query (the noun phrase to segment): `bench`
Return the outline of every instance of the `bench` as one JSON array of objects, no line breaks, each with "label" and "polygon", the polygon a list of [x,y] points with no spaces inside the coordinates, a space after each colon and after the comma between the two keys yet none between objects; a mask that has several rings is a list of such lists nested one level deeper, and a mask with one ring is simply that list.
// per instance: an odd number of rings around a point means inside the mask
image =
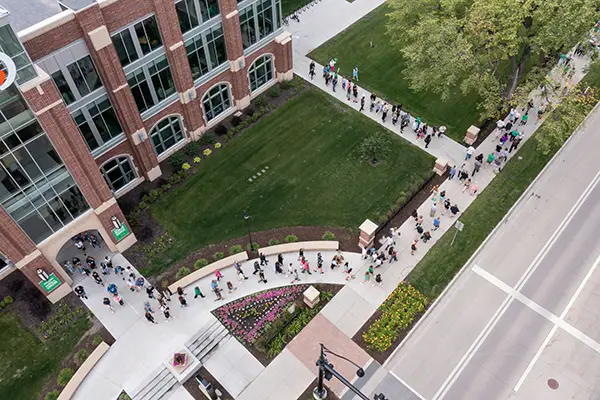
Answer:
[{"label": "bench", "polygon": [[67,400],[71,399],[81,384],[96,364],[107,351],[109,350],[110,346],[104,342],[101,342],[89,356],[80,367],[79,367],[60,394],[57,400]]},{"label": "bench", "polygon": [[304,251],[334,251],[338,250],[339,246],[339,241],[309,241],[305,242],[301,242],[287,243],[271,246],[263,248],[258,251],[266,256],[295,252],[297,253],[300,249],[304,249]]}]

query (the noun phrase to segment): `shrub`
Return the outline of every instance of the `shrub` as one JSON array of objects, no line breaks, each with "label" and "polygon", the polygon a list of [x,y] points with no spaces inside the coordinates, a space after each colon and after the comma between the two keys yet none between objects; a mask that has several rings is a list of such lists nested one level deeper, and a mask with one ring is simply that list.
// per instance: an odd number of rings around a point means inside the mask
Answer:
[{"label": "shrub", "polygon": [[219,142],[217,142],[216,144],[215,142],[214,148],[217,149],[221,148],[222,146],[223,145]]},{"label": "shrub", "polygon": [[290,234],[285,237],[285,241],[288,243],[298,242],[298,239],[296,235]]},{"label": "shrub", "polygon": [[148,197],[148,201],[151,203],[153,203],[158,199],[159,195],[158,191],[156,190],[152,190],[149,195]]},{"label": "shrub", "polygon": [[223,124],[219,124],[214,128],[214,132],[218,135],[221,136],[226,134],[227,133],[227,129]]},{"label": "shrub", "polygon": [[[255,112],[254,108],[250,107],[247,107],[245,110],[245,114],[250,117],[255,113]],[[249,122],[250,121],[244,121],[239,125],[244,127],[248,126]]]},{"label": "shrub", "polygon": [[187,171],[188,170],[192,167],[191,166],[190,164],[186,162],[187,163],[182,164],[182,169]]},{"label": "shrub", "polygon": [[215,260],[220,260],[224,258],[224,253],[222,252],[216,252],[214,255]]},{"label": "shrub", "polygon": [[203,152],[203,155],[208,156],[213,152],[211,150],[207,148],[207,150],[206,148]]},{"label": "shrub", "polygon": [[161,187],[163,191],[163,193],[171,189],[172,185],[170,183],[166,183],[161,186]]},{"label": "shrub", "polygon": [[63,368],[59,373],[57,380],[58,385],[62,387],[66,386],[66,385],[73,376],[75,371],[71,368]]},{"label": "shrub", "polygon": [[93,337],[92,344],[95,346],[97,346],[101,344],[103,340],[101,336],[97,334]]},{"label": "shrub", "polygon": [[176,168],[180,168],[178,167],[185,161],[180,153],[181,152],[177,152],[175,153],[169,157],[168,161],[169,165],[170,165]]},{"label": "shrub", "polygon": [[177,174],[173,174],[169,179],[169,182],[172,184],[176,184],[180,182],[181,181],[181,177]]},{"label": "shrub", "polygon": [[269,240],[268,243],[269,246],[272,246],[280,244],[280,241],[277,239],[273,238]]},{"label": "shrub", "polygon": [[278,84],[275,85],[268,89],[268,92],[267,92],[269,96],[275,98],[280,96],[281,92],[281,88]]},{"label": "shrub", "polygon": [[237,127],[242,121],[241,117],[237,116],[234,116],[231,121],[231,123],[233,127]]},{"label": "shrub", "polygon": [[184,151],[187,156],[192,157],[198,153],[200,149],[200,143],[196,141],[191,141],[184,149]]},{"label": "shrub", "polygon": [[234,245],[230,247],[229,251],[230,255],[232,255],[240,253],[243,251],[243,247],[240,245]]},{"label": "shrub", "polygon": [[78,365],[82,365],[89,356],[89,352],[85,349],[80,349],[75,355],[75,360]]},{"label": "shrub", "polygon": [[146,199],[148,195],[148,192],[144,191],[142,191],[139,195],[139,200],[141,201],[145,201],[145,197]]},{"label": "shrub", "polygon": [[248,251],[253,252],[257,252],[260,247],[259,243],[253,242],[251,247],[250,243],[248,243],[247,248]]},{"label": "shrub", "polygon": [[177,271],[176,275],[176,279],[181,279],[191,273],[190,269],[186,267],[182,267]]},{"label": "shrub", "polygon": [[3,299],[7,305],[10,304],[12,304],[14,301],[12,297],[11,296],[7,296]]},{"label": "shrub", "polygon": [[266,107],[268,103],[265,97],[264,96],[260,96],[254,101],[254,105],[259,108],[261,108]]},{"label": "shrub", "polygon": [[57,400],[59,397],[60,393],[58,390],[54,390],[54,391],[49,392],[45,395],[44,400]]},{"label": "shrub", "polygon": [[282,90],[286,90],[292,88],[292,86],[293,86],[291,81],[290,81],[285,80],[280,83],[280,86]]},{"label": "shrub", "polygon": [[0,309],[1,309],[5,308],[7,304],[6,304],[5,300],[1,300],[3,301],[0,301]]},{"label": "shrub", "polygon": [[202,258],[203,259],[199,259],[195,262],[194,267],[196,270],[204,267],[208,265],[209,263],[210,262],[206,259]]},{"label": "shrub", "polygon": [[201,157],[197,156],[195,158],[194,156],[193,162],[196,163],[200,163],[201,159]]},{"label": "shrub", "polygon": [[323,234],[322,239],[325,240],[335,240],[335,234],[329,231],[327,231]]},{"label": "shrub", "polygon": [[147,203],[143,201],[142,201],[138,204],[138,208],[141,210],[145,209],[147,207]]},{"label": "shrub", "polygon": [[200,137],[199,141],[203,144],[208,145],[215,143],[216,139],[215,135],[214,133],[209,131],[210,132],[206,132]]}]

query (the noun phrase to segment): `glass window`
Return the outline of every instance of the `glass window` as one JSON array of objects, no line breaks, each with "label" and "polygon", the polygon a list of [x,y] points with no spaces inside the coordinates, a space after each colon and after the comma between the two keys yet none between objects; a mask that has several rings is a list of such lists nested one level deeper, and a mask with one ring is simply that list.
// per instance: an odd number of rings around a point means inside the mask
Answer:
[{"label": "glass window", "polygon": [[138,59],[139,57],[135,48],[131,34],[129,30],[125,30],[112,36],[113,43],[117,51],[122,66],[125,66]]},{"label": "glass window", "polygon": [[209,70],[208,62],[204,48],[203,43],[202,35],[199,35],[185,42],[185,44],[193,80],[195,80],[207,73]]},{"label": "glass window", "polygon": [[244,50],[257,42],[256,30],[255,26],[254,15],[254,6],[250,5],[244,9],[239,12],[240,16],[240,24],[243,46]]},{"label": "glass window", "polygon": [[26,52],[9,24],[0,27],[0,50],[10,56],[13,60],[17,68],[17,82],[21,84],[37,76],[37,75]]},{"label": "glass window", "polygon": [[176,3],[176,8],[177,12],[182,33],[184,33],[195,27],[199,25],[198,15],[197,12],[195,2],[194,0],[184,0]]},{"label": "glass window", "polygon": [[211,64],[211,68],[215,68],[220,65],[227,61],[227,57],[224,37],[223,30],[221,24],[217,27],[213,28],[207,33],[206,37],[208,50]]},{"label": "glass window", "polygon": [[175,92],[175,88],[174,81],[172,77],[169,65],[165,56],[162,56],[151,62],[148,69],[156,95],[160,102]]},{"label": "glass window", "polygon": [[202,18],[204,22],[219,14],[218,0],[198,0],[200,7]]},{"label": "glass window", "polygon": [[229,88],[227,84],[219,84],[211,89],[204,95],[203,100],[203,104],[207,122],[210,121],[231,107],[231,103],[229,91]]},{"label": "glass window", "polygon": [[138,108],[140,113],[145,111],[151,107],[156,103],[151,93],[146,77],[142,68],[141,68],[127,75],[127,79]]},{"label": "glass window", "polygon": [[51,76],[59,91],[63,100],[67,105],[71,103],[76,100],[62,72],[60,70],[55,72]]},{"label": "glass window", "polygon": [[106,163],[100,168],[101,172],[112,191],[115,192],[123,187],[136,178],[136,175],[133,169],[129,157],[118,157]]},{"label": "glass window", "polygon": [[218,25],[208,29],[185,42],[187,52],[193,79],[195,80],[204,75],[211,70],[221,65],[227,61],[227,57],[224,37],[223,33],[222,24]]},{"label": "glass window", "polygon": [[149,135],[152,141],[155,150],[158,156],[163,153],[175,145],[180,141],[184,139],[180,118],[175,116],[171,116],[164,119],[157,123],[151,131]]},{"label": "glass window", "polygon": [[67,66],[69,72],[81,97],[86,95],[101,87],[102,84],[90,56],[89,55]]},{"label": "glass window", "polygon": [[71,114],[88,146],[89,150],[92,151],[96,149],[113,138],[119,135],[123,132],[122,128],[108,97],[105,95],[96,100],[89,103],[80,109],[75,111]]},{"label": "glass window", "polygon": [[259,40],[269,35],[274,32],[273,15],[273,11],[272,0],[265,0],[257,4],[257,19],[259,35]]},{"label": "glass window", "polygon": [[252,65],[249,70],[249,75],[250,87],[251,91],[254,91],[273,79],[273,61],[272,57],[268,55],[264,55],[256,60]]},{"label": "glass window", "polygon": [[162,43],[157,23],[155,16],[152,16],[134,25],[134,29],[143,55],[145,55],[154,50],[160,47]]}]

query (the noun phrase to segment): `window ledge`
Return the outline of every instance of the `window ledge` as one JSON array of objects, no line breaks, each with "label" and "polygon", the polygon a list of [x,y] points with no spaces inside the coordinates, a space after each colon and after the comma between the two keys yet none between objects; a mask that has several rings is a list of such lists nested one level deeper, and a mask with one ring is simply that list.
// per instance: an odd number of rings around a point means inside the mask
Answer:
[{"label": "window ledge", "polygon": [[176,91],[175,93],[166,98],[149,109],[140,114],[143,121],[144,121],[157,114],[165,108],[175,102],[179,100],[179,95]]},{"label": "window ledge", "polygon": [[194,85],[197,89],[198,88],[216,76],[220,74],[229,69],[229,63],[227,60],[226,62],[218,66],[210,71],[206,74],[198,78],[194,81]]},{"label": "window ledge", "polygon": [[284,27],[280,27],[280,28],[276,30],[272,33],[251,46],[244,50],[244,56],[246,57],[265,46],[265,45],[273,40],[280,34],[284,31]]},{"label": "window ledge", "polygon": [[166,151],[163,153],[157,156],[158,160],[159,163],[163,161],[176,152],[182,148],[189,142],[189,139],[185,134],[182,140],[181,140]]},{"label": "window ledge", "polygon": [[126,140],[126,136],[123,132],[102,145],[98,148],[92,151],[91,150],[91,155],[96,159],[98,158],[109,151],[116,146],[122,143]]}]

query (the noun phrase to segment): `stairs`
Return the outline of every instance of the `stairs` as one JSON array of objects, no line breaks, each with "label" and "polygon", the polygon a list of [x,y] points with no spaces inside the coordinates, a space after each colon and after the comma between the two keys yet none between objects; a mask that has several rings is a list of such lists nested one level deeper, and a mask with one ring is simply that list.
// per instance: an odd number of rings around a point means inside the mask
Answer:
[{"label": "stairs", "polygon": [[209,322],[194,336],[184,345],[189,349],[191,353],[199,359],[201,363],[204,363],[220,345],[224,344],[231,336],[227,329],[215,318],[214,318]]},{"label": "stairs", "polygon": [[172,389],[179,384],[174,375],[168,370],[166,366],[162,365],[151,374],[136,390],[132,397],[132,400],[160,400]]}]

